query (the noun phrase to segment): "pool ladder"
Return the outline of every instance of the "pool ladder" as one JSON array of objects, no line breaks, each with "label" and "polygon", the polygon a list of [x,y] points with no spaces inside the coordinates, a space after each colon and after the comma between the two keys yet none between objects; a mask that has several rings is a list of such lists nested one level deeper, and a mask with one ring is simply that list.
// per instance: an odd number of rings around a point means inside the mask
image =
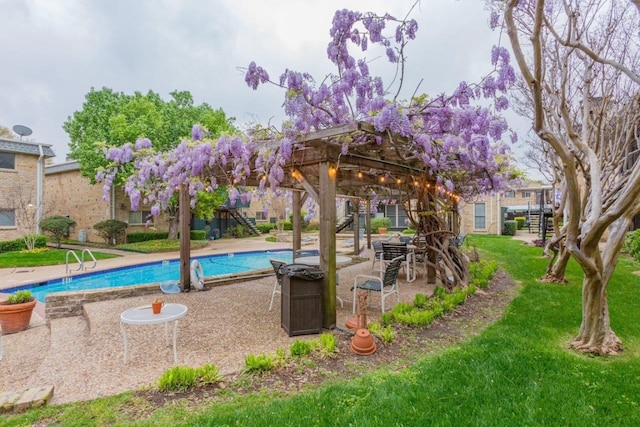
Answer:
[{"label": "pool ladder", "polygon": [[[85,248],[81,254],[81,258],[78,257],[75,251],[71,250],[67,251],[66,258],[66,275],[71,271],[80,271],[95,268],[97,264],[97,260],[89,249]],[[69,257],[70,253],[76,259],[79,265],[77,269],[70,270],[69,263]],[[85,252],[92,260],[94,265],[85,268]]]}]

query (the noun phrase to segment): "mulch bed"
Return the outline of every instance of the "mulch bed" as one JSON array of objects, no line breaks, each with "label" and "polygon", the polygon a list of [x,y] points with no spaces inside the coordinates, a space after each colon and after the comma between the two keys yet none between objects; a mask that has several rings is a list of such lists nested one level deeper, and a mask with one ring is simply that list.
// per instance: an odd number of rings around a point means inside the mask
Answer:
[{"label": "mulch bed", "polygon": [[181,407],[187,404],[196,406],[202,403],[216,398],[222,390],[240,394],[244,394],[267,389],[271,391],[291,394],[331,379],[347,380],[382,367],[390,367],[396,370],[409,366],[425,355],[436,352],[480,333],[486,327],[500,318],[509,302],[514,298],[518,291],[516,284],[505,272],[497,270],[487,289],[480,289],[452,312],[441,318],[437,319],[427,328],[416,328],[394,325],[396,336],[393,343],[386,345],[376,339],[377,350],[373,354],[366,356],[356,355],[350,349],[353,332],[334,330],[339,350],[335,355],[320,358],[292,360],[289,364],[262,375],[250,375],[238,373],[223,378],[221,382],[212,385],[193,388],[185,392],[163,392],[153,389],[138,391],[137,395],[148,403],[143,411],[147,414],[155,409],[180,402]]}]

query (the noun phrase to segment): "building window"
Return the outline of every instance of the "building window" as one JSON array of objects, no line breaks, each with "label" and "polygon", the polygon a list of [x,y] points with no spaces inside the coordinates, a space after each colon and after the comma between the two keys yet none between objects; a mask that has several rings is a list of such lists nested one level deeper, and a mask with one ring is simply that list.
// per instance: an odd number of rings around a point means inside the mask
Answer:
[{"label": "building window", "polygon": [[531,196],[531,192],[527,191],[523,191],[522,193],[522,197],[525,198],[530,198]]},{"label": "building window", "polygon": [[13,227],[16,225],[15,222],[15,210],[13,209],[0,209],[0,226],[5,227]]},{"label": "building window", "polygon": [[255,217],[256,221],[264,221],[268,219],[265,215],[265,212],[263,211],[256,211],[255,213]]},{"label": "building window", "polygon": [[504,197],[507,198],[515,198],[515,191],[507,191],[504,193]]},{"label": "building window", "polygon": [[485,203],[475,203],[474,206],[474,229],[486,229],[486,210]]},{"label": "building window", "polygon": [[9,169],[14,170],[15,168],[15,154],[13,153],[6,153],[0,152],[0,169]]},{"label": "building window", "polygon": [[129,214],[129,224],[135,225],[142,224],[146,224],[146,223],[148,219],[152,221],[153,221],[153,218],[150,211],[130,211]]}]

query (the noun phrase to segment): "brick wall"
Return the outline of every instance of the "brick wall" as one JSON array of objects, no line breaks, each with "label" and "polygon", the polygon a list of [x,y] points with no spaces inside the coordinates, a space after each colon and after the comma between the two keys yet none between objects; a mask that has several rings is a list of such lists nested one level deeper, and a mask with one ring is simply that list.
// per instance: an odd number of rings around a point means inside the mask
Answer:
[{"label": "brick wall", "polygon": [[87,242],[104,242],[92,227],[96,223],[110,218],[109,203],[102,200],[102,187],[98,185],[91,185],[88,179],[81,176],[78,169],[54,173],[47,173],[45,179],[45,217],[56,215],[68,216],[77,223],[72,230],[70,238],[77,239],[80,230],[86,230]]},{"label": "brick wall", "polygon": [[[32,155],[15,153],[15,170],[0,169],[0,208],[14,209],[18,209],[20,205],[20,199],[25,202],[30,202],[35,205],[36,203],[37,181],[37,171],[38,157]],[[12,240],[22,237],[22,231],[16,226],[12,227],[0,227],[0,241]],[[17,210],[15,214],[17,222],[22,212]],[[34,234],[35,230],[29,230],[29,232]]]}]

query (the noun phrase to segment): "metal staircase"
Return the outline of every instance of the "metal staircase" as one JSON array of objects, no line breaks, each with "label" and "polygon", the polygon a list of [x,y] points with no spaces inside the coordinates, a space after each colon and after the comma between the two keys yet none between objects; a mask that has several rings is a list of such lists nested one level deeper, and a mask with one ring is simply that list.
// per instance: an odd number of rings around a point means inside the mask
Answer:
[{"label": "metal staircase", "polygon": [[244,213],[240,213],[240,212],[234,209],[229,209],[229,214],[235,221],[246,229],[250,234],[258,236],[262,234],[260,232],[257,228],[254,223],[249,220]]},{"label": "metal staircase", "polygon": [[346,228],[351,224],[352,224],[354,219],[354,215],[355,214],[351,213],[347,215],[336,225],[336,233],[338,233],[342,231]]}]

